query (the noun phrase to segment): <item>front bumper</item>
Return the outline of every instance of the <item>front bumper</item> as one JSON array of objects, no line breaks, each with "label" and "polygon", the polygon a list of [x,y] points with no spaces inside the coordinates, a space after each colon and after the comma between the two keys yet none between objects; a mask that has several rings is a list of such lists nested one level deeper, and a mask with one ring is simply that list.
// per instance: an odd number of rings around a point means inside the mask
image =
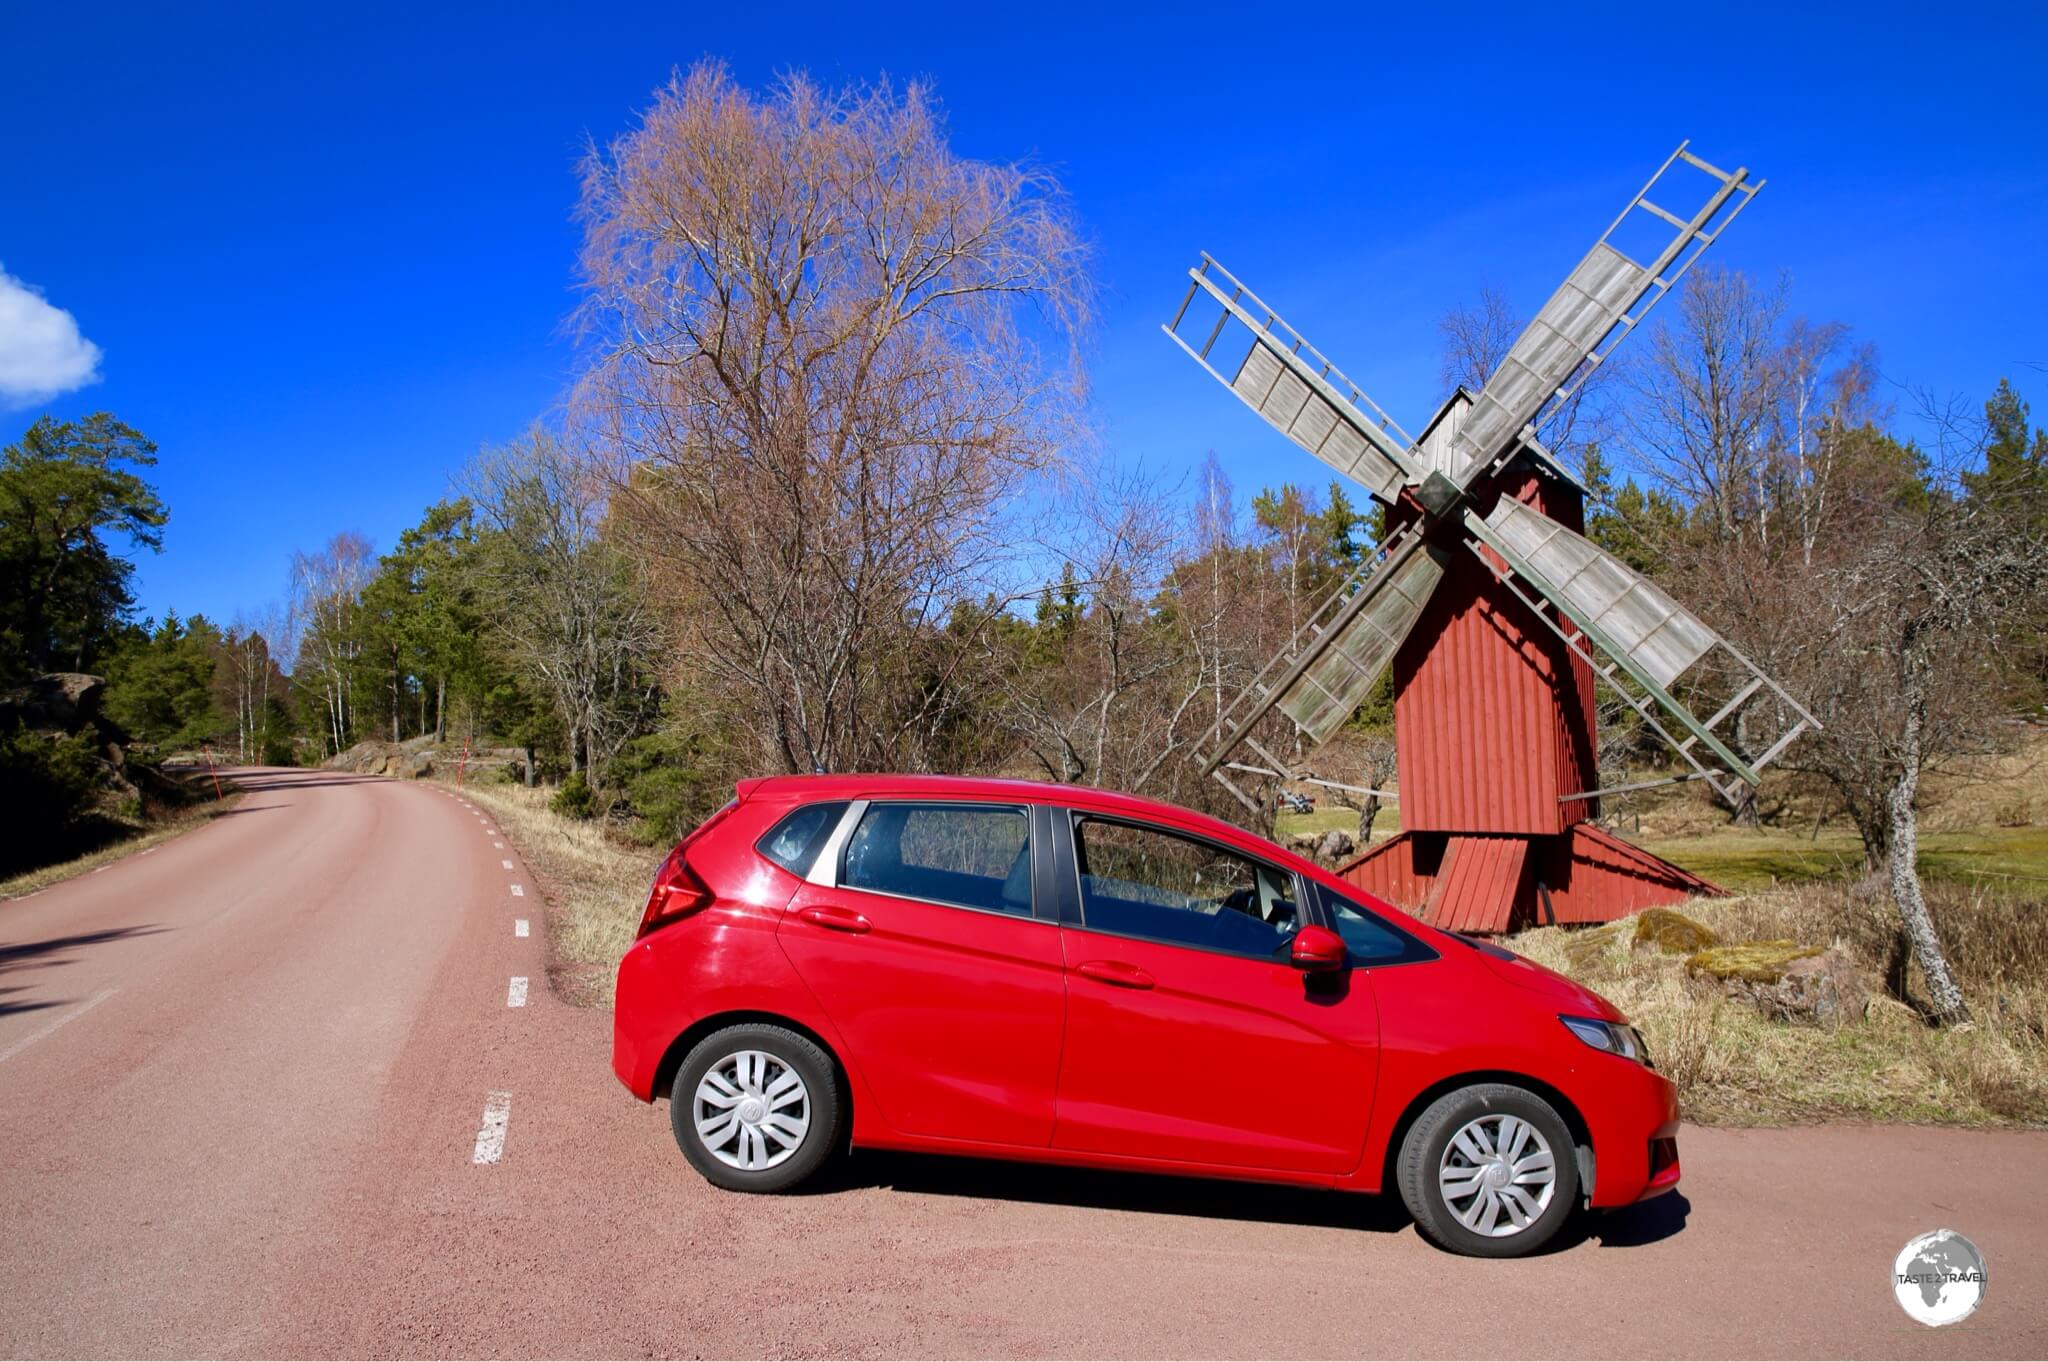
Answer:
[{"label": "front bumper", "polygon": [[1605,1100],[1584,1110],[1595,1154],[1595,1183],[1590,1201],[1594,1207],[1619,1207],[1672,1190],[1679,1184],[1680,1174],[1676,1140],[1680,1121],[1676,1088],[1653,1070],[1642,1068],[1608,1094]]}]

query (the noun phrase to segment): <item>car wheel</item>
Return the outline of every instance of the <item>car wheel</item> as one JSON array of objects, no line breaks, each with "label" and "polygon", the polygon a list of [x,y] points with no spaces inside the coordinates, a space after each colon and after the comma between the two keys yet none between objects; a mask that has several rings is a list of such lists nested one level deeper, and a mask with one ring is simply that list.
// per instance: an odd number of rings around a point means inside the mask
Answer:
[{"label": "car wheel", "polygon": [[1554,1237],[1574,1211],[1580,1193],[1575,1147],[1564,1121],[1550,1104],[1522,1087],[1491,1083],[1466,1087],[1443,1096],[1426,1109],[1407,1132],[1398,1157],[1397,1180],[1404,1201],[1423,1236],[1445,1250],[1472,1256],[1507,1258],[1533,1253]]},{"label": "car wheel", "polygon": [[787,1029],[767,1024],[745,1024],[722,1029],[699,1042],[683,1060],[671,1093],[671,1119],[677,1142],[692,1165],[710,1182],[726,1189],[775,1193],[793,1187],[817,1171],[837,1145],[842,1109],[831,1058],[811,1040]]}]

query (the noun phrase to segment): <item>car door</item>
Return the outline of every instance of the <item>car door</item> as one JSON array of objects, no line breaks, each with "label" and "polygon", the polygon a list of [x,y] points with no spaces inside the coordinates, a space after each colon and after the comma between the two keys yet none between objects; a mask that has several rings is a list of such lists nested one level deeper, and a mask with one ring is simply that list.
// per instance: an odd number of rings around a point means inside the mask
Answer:
[{"label": "car door", "polygon": [[906,1135],[1043,1147],[1050,1141],[1063,1022],[1064,967],[1055,915],[1034,912],[1032,812],[1027,806],[959,801],[877,800],[856,804],[785,913],[777,938],[841,1034],[887,1125]]},{"label": "car door", "polygon": [[1061,820],[1062,948],[1067,970],[1067,1022],[1053,1143],[1059,1149],[1258,1169],[1340,1174],[1357,1166],[1377,1071],[1377,1017],[1368,981],[1349,972],[1312,979],[1288,963],[1288,945],[1304,917],[1298,878],[1219,842],[1141,822],[1077,813]]}]

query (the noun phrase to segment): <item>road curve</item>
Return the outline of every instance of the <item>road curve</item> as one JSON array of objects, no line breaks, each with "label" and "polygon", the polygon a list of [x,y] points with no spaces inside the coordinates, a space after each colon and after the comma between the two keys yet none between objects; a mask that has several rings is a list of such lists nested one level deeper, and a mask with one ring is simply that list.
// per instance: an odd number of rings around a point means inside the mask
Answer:
[{"label": "road curve", "polygon": [[[890,1156],[861,1155],[816,1194],[756,1199],[713,1191],[686,1168],[668,1135],[666,1107],[640,1107],[609,1076],[606,1017],[559,1004],[546,987],[541,902],[489,821],[444,788],[325,773],[262,770],[239,808],[181,839],[0,909],[0,1351],[19,1356],[313,1355],[1716,1356],[2040,1356],[2048,1352],[2048,1232],[2037,1203],[2048,1182],[2048,1134],[1892,1128],[1685,1132],[1686,1192],[1595,1223],[1593,1233],[1531,1262],[1481,1263],[1432,1251],[1386,1202],[1330,1194]],[[1892,1257],[1911,1235],[1946,1225],[1983,1249],[1990,1276],[1984,1305],[1963,1325],[1928,1331],[1899,1312],[1887,1285]],[[507,1095],[496,1162],[476,1162],[493,1093]],[[533,981],[526,1006],[507,1006],[511,978]]]}]

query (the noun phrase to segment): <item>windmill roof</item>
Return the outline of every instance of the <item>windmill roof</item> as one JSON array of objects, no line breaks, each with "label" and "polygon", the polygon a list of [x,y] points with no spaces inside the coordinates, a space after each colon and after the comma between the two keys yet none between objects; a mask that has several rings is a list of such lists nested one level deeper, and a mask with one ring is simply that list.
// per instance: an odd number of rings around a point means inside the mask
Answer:
[{"label": "windmill roof", "polygon": [[[1539,472],[1563,482],[1584,494],[1587,489],[1578,478],[1568,471],[1554,453],[1541,442],[1533,439],[1522,441],[1520,449]],[[1418,447],[1426,446],[1439,425],[1454,412],[1475,402],[1478,395],[1461,382],[1440,405],[1415,441]]]}]

